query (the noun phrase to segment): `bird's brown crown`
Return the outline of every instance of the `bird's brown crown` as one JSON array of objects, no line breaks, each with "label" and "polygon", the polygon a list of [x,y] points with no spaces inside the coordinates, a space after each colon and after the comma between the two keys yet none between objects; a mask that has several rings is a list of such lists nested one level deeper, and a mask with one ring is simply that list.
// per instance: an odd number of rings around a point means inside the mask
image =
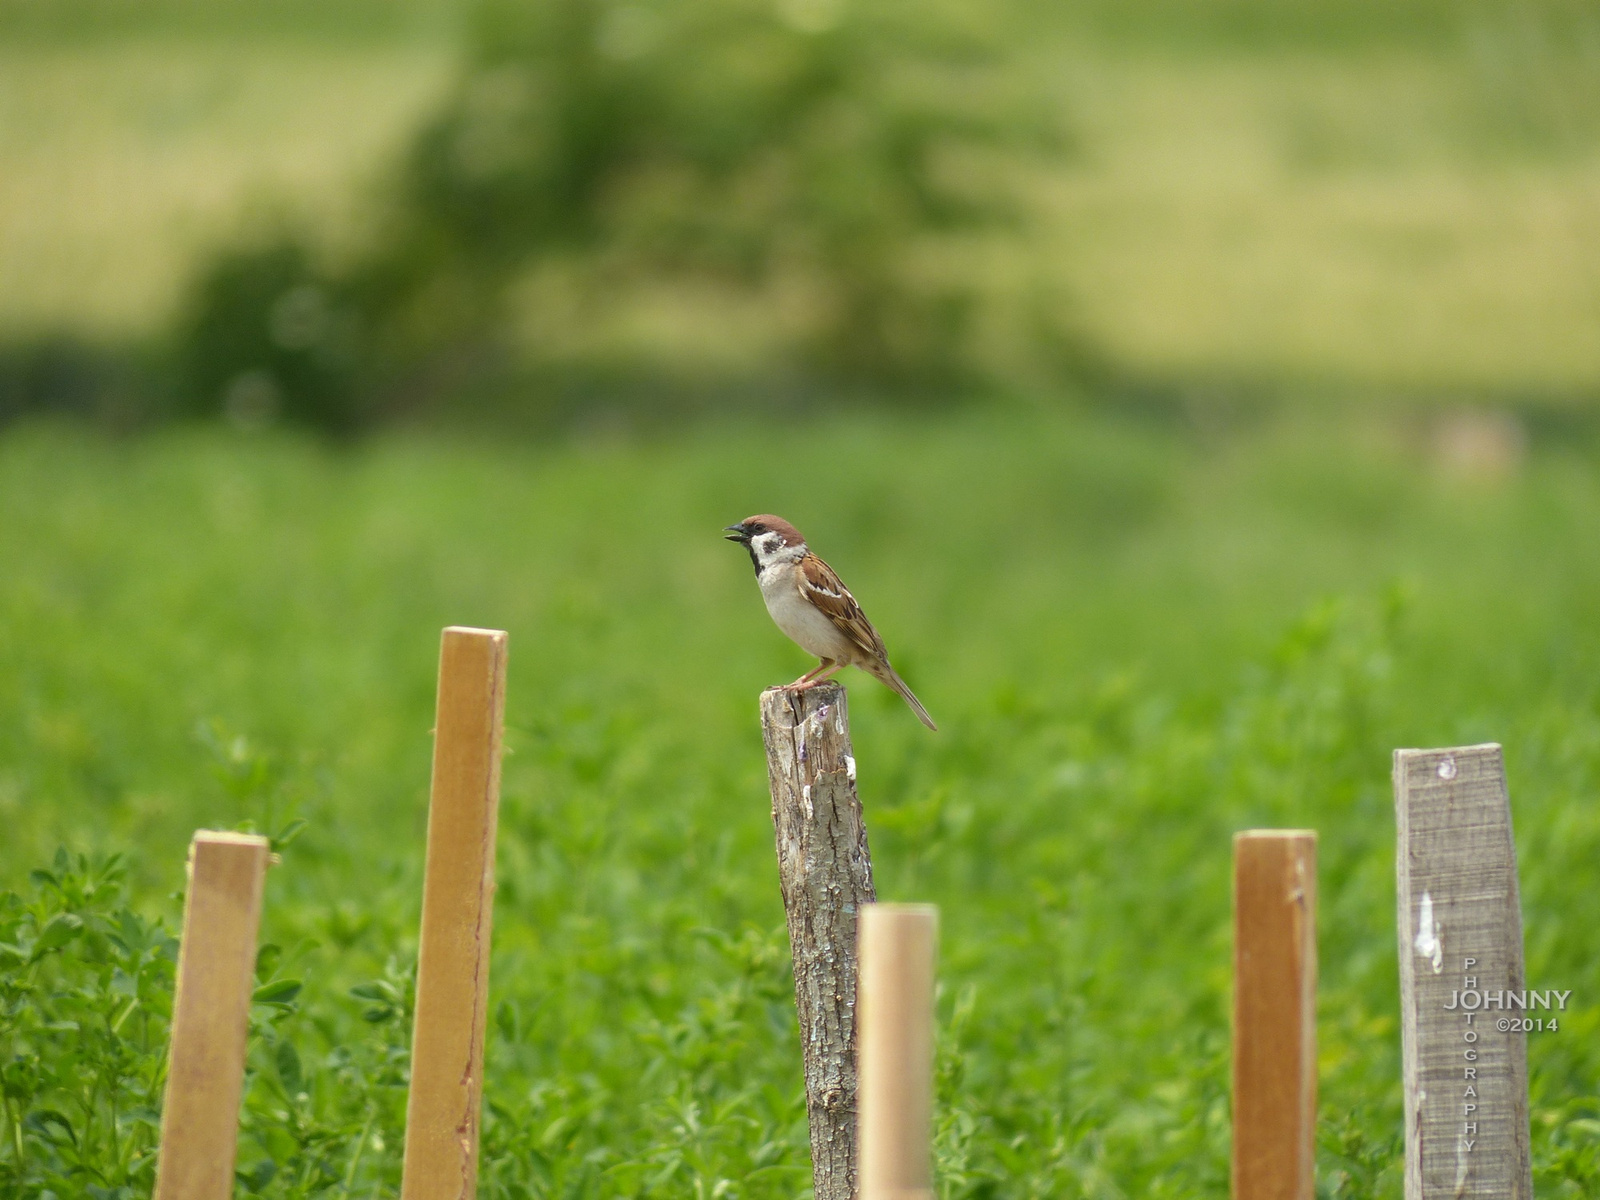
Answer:
[{"label": "bird's brown crown", "polygon": [[746,518],[741,525],[755,535],[767,532],[778,533],[786,546],[796,546],[804,544],[805,539],[794,526],[782,518],[772,514],[758,514]]}]

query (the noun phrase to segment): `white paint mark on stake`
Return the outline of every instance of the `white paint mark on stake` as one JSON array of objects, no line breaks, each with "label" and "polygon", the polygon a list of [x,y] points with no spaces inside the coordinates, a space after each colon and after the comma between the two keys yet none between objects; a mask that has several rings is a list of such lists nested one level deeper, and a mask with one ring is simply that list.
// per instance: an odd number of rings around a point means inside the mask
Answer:
[{"label": "white paint mark on stake", "polygon": [[1415,941],[1415,947],[1419,955],[1430,961],[1435,974],[1441,973],[1443,960],[1443,947],[1438,935],[1442,928],[1434,921],[1432,895],[1425,892],[1420,902],[1418,932]]},{"label": "white paint mark on stake", "polygon": [[848,779],[853,785],[857,780],[856,768],[856,762],[853,756],[846,755],[845,758]]}]

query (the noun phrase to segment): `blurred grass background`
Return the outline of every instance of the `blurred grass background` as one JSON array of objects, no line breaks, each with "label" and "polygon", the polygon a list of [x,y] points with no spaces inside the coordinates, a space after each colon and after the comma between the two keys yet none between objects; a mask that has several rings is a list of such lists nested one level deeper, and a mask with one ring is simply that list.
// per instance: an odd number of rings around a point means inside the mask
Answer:
[{"label": "blurred grass background", "polygon": [[[1010,86],[1068,136],[1066,153],[1012,169],[1029,217],[1028,237],[961,251],[964,280],[1002,324],[1019,292],[1128,379],[1177,391],[1215,389],[1318,397],[1490,401],[1586,406],[1600,379],[1600,22],[1590,6],[1558,0],[1447,5],[1428,0],[1312,6],[1288,0],[1154,0],[1147,4],[1010,5],[985,15]],[[356,245],[394,189],[393,162],[451,91],[469,12],[438,3],[388,7],[359,2],[117,5],[6,0],[0,83],[0,278],[0,345],[17,347],[55,338],[95,345],[161,342],[209,255],[283,225],[308,226],[317,245]],[[520,289],[512,352],[641,360],[656,378],[687,360],[749,374],[772,360],[772,335],[743,302],[680,278],[634,286],[603,279],[587,306],[546,269]]]},{"label": "blurred grass background", "polygon": [[[1388,754],[1395,746],[1506,742],[1533,984],[1574,990],[1568,1027],[1530,1040],[1540,1194],[1600,1196],[1600,974],[1593,948],[1600,728],[1600,450],[1600,15],[1578,2],[1182,0],[898,8],[888,1],[684,4],[727,47],[756,36],[771,58],[667,56],[662,8],[592,4],[0,0],[0,543],[0,871],[14,888],[58,846],[129,854],[140,909],[175,920],[183,844],[195,826],[310,824],[271,877],[265,935],[306,988],[253,1050],[240,1193],[290,1197],[392,1193],[401,1141],[401,1002],[415,931],[437,628],[451,622],[505,627],[513,640],[484,1181],[491,1197],[804,1196],[807,1152],[754,694],[804,667],[762,614],[745,563],[716,530],[754,510],[791,516],[857,591],[942,730],[931,736],[870,680],[849,681],[862,785],[882,893],[944,906],[939,1156],[944,1198],[1224,1196],[1227,1187],[1228,835],[1251,824],[1322,830],[1322,1197],[1398,1197],[1400,1132]],[[551,93],[611,112],[596,143],[625,183],[607,191],[519,125]],[[602,15],[584,78],[558,85],[517,13]],[[148,1155],[92,1180],[117,1198],[148,1188]],[[853,345],[849,305],[867,297],[896,318]],[[904,364],[930,349],[931,376],[879,375],[862,344]],[[17,1124],[35,1165],[53,1155],[50,1126]],[[41,1192],[0,1137],[0,1181]],[[940,37],[896,40],[909,12]],[[555,180],[574,190],[526,223]],[[658,108],[647,142],[621,136]]]}]

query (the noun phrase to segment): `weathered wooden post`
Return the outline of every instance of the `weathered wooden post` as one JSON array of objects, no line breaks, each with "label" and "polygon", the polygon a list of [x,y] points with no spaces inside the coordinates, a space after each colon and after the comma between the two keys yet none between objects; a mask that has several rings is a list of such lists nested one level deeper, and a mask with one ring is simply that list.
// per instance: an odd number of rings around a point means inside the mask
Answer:
[{"label": "weathered wooden post", "polygon": [[235,1156],[264,878],[270,855],[268,838],[234,833],[202,831],[195,835],[190,850],[188,887],[179,957],[154,1200],[226,1200],[233,1195]]},{"label": "weathered wooden post", "polygon": [[1311,830],[1250,830],[1234,835],[1234,979],[1232,1193],[1234,1200],[1313,1200],[1317,1071],[1315,1028],[1316,958],[1316,834]]},{"label": "weathered wooden post", "polygon": [[857,1194],[857,1073],[856,1069],[857,921],[862,906],[875,900],[869,849],[856,786],[844,688],[830,682],[799,693],[770,688],[761,695],[761,718],[768,762],[780,881],[792,951],[813,1161],[815,1200],[852,1200]]},{"label": "weathered wooden post", "polygon": [[1465,1196],[1530,1200],[1532,1194],[1525,1036],[1518,1023],[1538,994],[1525,991],[1518,884],[1507,789],[1500,745],[1489,744],[1448,749],[1395,751],[1394,780],[1398,826],[1397,861],[1407,1200],[1456,1200]]},{"label": "weathered wooden post", "polygon": [[402,1200],[470,1200],[475,1194],[489,977],[492,908],[508,635],[501,631],[450,627],[442,635],[414,1026],[403,1167]]},{"label": "weathered wooden post", "polygon": [[933,1015],[938,933],[938,909],[930,905],[872,903],[861,909],[859,945],[860,1094],[859,1143],[861,1200],[933,1200],[931,1137],[933,1089]]}]

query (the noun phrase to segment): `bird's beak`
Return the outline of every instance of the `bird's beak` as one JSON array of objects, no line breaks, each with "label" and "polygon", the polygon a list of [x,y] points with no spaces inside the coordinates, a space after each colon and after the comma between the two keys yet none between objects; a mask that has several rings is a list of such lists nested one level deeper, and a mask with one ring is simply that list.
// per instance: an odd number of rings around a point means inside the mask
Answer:
[{"label": "bird's beak", "polygon": [[749,541],[749,534],[743,524],[725,526],[725,540],[744,543]]}]

